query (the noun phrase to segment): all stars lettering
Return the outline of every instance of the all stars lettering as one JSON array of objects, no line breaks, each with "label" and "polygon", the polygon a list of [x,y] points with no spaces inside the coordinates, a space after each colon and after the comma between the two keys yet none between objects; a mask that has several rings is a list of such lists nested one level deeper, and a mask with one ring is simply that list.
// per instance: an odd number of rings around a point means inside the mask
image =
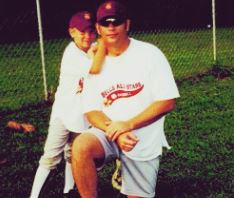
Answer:
[{"label": "all stars lettering", "polygon": [[119,83],[102,92],[101,93],[101,94],[104,99],[104,105],[108,106],[112,104],[115,100],[122,98],[125,98],[133,96],[137,94],[142,90],[144,86],[141,82],[136,82],[138,83],[129,84],[125,84]]}]

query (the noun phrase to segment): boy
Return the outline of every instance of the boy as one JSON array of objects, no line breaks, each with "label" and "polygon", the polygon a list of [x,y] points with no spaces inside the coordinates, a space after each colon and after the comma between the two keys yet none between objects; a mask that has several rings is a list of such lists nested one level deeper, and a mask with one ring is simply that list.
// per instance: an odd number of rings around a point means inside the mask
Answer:
[{"label": "boy", "polygon": [[68,31],[73,41],[69,43],[64,52],[61,63],[59,85],[56,92],[51,114],[47,139],[44,148],[44,153],[41,157],[34,181],[30,197],[35,198],[39,197],[40,192],[51,170],[54,169],[61,160],[63,151],[64,151],[66,163],[65,174],[65,179],[64,194],[67,194],[74,186],[74,182],[71,170],[70,157],[72,139],[84,130],[88,128],[88,126],[81,111],[81,96],[83,89],[84,80],[90,71],[91,74],[96,74],[100,71],[102,62],[105,55],[105,50],[97,50],[91,67],[91,59],[89,58],[87,53],[96,37],[93,16],[87,11],[83,11],[77,13],[71,17]]}]

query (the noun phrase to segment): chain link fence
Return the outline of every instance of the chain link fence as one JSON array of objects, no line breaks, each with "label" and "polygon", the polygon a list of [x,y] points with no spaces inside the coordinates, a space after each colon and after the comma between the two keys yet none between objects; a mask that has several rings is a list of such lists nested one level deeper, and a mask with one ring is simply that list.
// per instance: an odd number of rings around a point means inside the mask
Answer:
[{"label": "chain link fence", "polygon": [[[18,109],[25,106],[36,104],[44,101],[44,92],[40,50],[37,22],[36,3],[33,8],[31,7],[24,11],[19,13],[14,19],[1,16],[0,25],[0,91],[1,95],[0,100],[0,112]],[[212,27],[211,2],[205,7],[207,14],[209,20],[200,25],[195,23],[190,17],[187,22],[191,26],[187,28],[178,27],[169,20],[162,17],[160,22],[164,25],[160,27],[152,25],[153,17],[147,17],[142,22],[145,24],[139,28],[133,28],[129,36],[152,43],[159,47],[165,54],[171,64],[176,79],[178,80],[207,71],[215,64],[230,66],[234,66],[234,25],[228,24],[225,26],[221,24],[221,20],[217,19],[216,40],[217,46],[217,59],[214,63],[213,52],[213,38]],[[51,35],[51,29],[47,28],[50,25],[42,14],[42,22],[43,34],[45,35],[44,44],[46,74],[47,86],[49,95],[53,95],[56,90],[58,82],[60,63],[63,51],[69,40],[68,35],[58,37]],[[166,11],[174,10],[174,7],[170,4],[173,0],[167,2]],[[222,17],[222,13],[229,14],[225,10],[216,9],[219,11],[216,18]],[[67,20],[73,12],[69,12],[63,21]],[[230,21],[234,21],[234,14],[230,14]],[[230,2],[226,7],[233,7],[234,4]],[[64,32],[67,31],[64,24]],[[176,5],[181,7],[183,4]],[[180,11],[178,14],[183,16]],[[20,27],[21,29],[16,31]]]}]

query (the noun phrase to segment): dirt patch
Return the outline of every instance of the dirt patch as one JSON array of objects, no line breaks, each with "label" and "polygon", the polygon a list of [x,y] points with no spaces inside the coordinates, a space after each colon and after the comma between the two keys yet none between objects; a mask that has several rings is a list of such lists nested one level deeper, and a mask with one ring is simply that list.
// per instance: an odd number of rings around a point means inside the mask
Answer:
[{"label": "dirt patch", "polygon": [[231,77],[234,73],[234,67],[230,66],[224,66],[214,65],[210,71],[208,72],[211,76],[212,75],[218,79],[222,80],[223,79],[228,78],[226,77]]}]

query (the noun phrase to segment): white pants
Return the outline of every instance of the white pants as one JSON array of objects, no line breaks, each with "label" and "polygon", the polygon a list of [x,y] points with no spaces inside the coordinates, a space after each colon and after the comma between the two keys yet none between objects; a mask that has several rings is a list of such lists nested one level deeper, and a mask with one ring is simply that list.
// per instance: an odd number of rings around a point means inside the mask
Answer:
[{"label": "white pants", "polygon": [[44,148],[44,153],[41,157],[39,162],[41,166],[50,170],[56,168],[56,167],[60,162],[62,158],[62,154],[64,150],[64,154],[65,160],[70,162],[71,152],[71,146],[74,134],[78,135],[78,133],[72,133],[68,130],[65,127],[62,122],[59,118],[57,118],[50,121],[50,124],[47,137]]}]

